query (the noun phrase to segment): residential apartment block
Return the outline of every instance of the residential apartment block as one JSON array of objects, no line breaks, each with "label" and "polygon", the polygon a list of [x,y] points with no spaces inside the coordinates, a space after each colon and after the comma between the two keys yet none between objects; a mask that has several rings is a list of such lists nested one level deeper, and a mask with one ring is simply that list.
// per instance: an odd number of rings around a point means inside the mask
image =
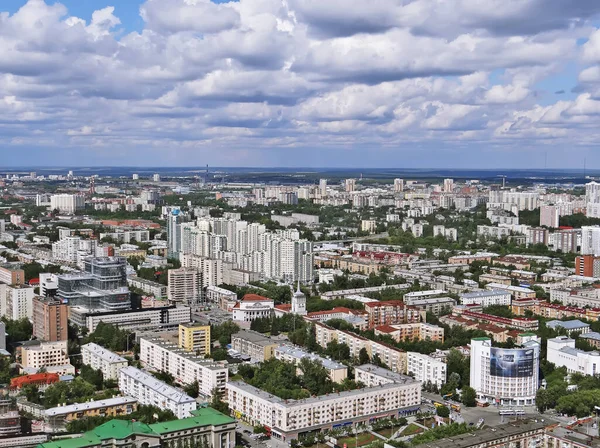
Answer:
[{"label": "residential apartment block", "polygon": [[215,390],[221,393],[225,393],[225,384],[228,379],[228,368],[225,364],[196,356],[160,338],[151,338],[141,337],[140,342],[140,361],[144,367],[170,373],[176,382],[183,385],[187,385],[197,381],[200,393],[207,397],[212,396]]},{"label": "residential apartment block", "polygon": [[201,325],[193,323],[187,323],[183,324],[179,324],[178,335],[178,343],[179,347],[187,351],[193,352],[200,356],[210,355],[211,349],[211,329],[209,325]]},{"label": "residential apartment block", "polygon": [[410,376],[411,372],[415,379],[423,383],[430,382],[440,388],[446,381],[446,363],[444,362],[424,354],[413,352],[407,352],[407,372]]},{"label": "residential apartment block", "polygon": [[89,343],[81,346],[82,363],[88,365],[97,370],[102,370],[105,379],[109,379],[118,380],[120,369],[128,366],[128,361],[124,358],[109,350],[95,343]]},{"label": "residential apartment block", "polygon": [[272,339],[260,333],[253,331],[242,330],[232,335],[232,349],[244,355],[250,356],[252,361],[263,362],[273,357],[274,351],[279,344]]},{"label": "residential apartment block", "polygon": [[197,404],[195,400],[180,390],[168,385],[149,374],[133,367],[129,366],[124,368],[119,371],[119,389],[123,394],[137,399],[140,404],[156,406],[162,409],[168,409],[172,411],[178,419],[186,418],[192,416],[192,411],[196,410]]}]

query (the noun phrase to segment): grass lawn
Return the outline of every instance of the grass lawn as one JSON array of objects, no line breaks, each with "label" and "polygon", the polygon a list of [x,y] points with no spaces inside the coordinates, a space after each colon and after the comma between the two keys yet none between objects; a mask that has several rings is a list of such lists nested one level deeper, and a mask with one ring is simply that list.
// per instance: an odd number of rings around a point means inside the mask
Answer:
[{"label": "grass lawn", "polygon": [[411,423],[405,429],[402,433],[401,435],[404,436],[408,436],[423,433],[424,429],[416,425]]},{"label": "grass lawn", "polygon": [[358,446],[356,443],[356,438],[352,437],[338,438],[338,445],[342,447],[346,444],[348,448],[356,448],[362,446],[367,445],[377,439],[373,434],[366,432],[362,432],[364,433],[359,434],[357,438],[358,442]]},{"label": "grass lawn", "polygon": [[[376,431],[375,432],[381,435],[386,438],[390,438],[392,434],[392,428],[385,428],[387,429],[383,429]],[[399,425],[394,428],[394,431],[396,431],[399,429]]]}]

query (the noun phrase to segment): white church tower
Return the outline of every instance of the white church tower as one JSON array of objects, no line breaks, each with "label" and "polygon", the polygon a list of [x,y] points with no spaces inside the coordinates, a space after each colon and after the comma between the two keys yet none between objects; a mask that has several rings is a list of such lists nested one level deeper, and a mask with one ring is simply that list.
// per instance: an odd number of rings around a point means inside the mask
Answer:
[{"label": "white church tower", "polygon": [[298,281],[297,291],[293,293],[292,297],[292,301],[291,314],[307,315],[306,306],[306,297],[300,289],[300,282]]}]

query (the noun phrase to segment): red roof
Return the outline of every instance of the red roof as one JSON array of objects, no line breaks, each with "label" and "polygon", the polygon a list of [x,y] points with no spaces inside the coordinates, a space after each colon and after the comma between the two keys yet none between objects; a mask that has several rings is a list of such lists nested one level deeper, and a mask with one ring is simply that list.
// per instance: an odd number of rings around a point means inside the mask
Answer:
[{"label": "red roof", "polygon": [[242,301],[272,301],[272,299],[255,294],[245,294],[242,299]]},{"label": "red roof", "polygon": [[381,325],[374,328],[376,329],[374,330],[386,333],[392,333],[397,331],[399,330],[389,325]]},{"label": "red roof", "polygon": [[291,310],[292,306],[291,304],[281,304],[279,305],[275,305],[275,308],[282,311],[286,311],[287,312]]},{"label": "red roof", "polygon": [[59,375],[55,373],[36,373],[38,374],[27,375],[11,379],[10,388],[20,388],[25,385],[32,384],[51,384],[59,381]]},{"label": "red roof", "polygon": [[31,285],[39,285],[40,281],[39,278],[36,278],[32,279],[28,282],[30,286]]}]

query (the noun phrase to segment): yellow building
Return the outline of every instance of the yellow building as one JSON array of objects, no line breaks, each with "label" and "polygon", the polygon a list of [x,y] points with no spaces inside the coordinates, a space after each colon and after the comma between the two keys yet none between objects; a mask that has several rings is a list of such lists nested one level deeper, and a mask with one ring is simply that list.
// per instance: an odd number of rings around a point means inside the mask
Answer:
[{"label": "yellow building", "polygon": [[210,347],[211,339],[210,326],[202,325],[191,323],[179,324],[179,347],[185,350],[194,352],[197,354],[202,356],[211,354]]},{"label": "yellow building", "polygon": [[112,417],[131,414],[137,410],[137,399],[126,396],[124,397],[116,397],[98,401],[93,401],[51,408],[44,411],[46,420],[54,425],[89,417]]}]

